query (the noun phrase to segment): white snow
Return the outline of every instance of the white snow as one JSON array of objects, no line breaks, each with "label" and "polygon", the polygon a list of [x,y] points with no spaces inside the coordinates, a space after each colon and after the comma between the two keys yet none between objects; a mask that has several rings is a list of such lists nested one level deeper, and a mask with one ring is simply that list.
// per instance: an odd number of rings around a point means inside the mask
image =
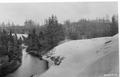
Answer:
[{"label": "white snow", "polygon": [[[21,38],[22,38],[23,41],[23,36],[26,37],[28,37],[28,34],[17,34],[18,39]],[[11,34],[14,36],[16,34]]]},{"label": "white snow", "polygon": [[51,56],[60,56],[65,57],[65,58],[59,66],[55,66],[55,65],[50,67],[50,69],[43,74],[38,77],[106,77],[104,76],[113,77],[118,77],[118,72],[119,62],[118,58],[119,60],[118,53],[119,55],[118,46],[118,35],[116,35],[112,37],[105,37],[92,39],[84,40],[75,40],[64,43],[54,48],[53,50],[56,53]]}]

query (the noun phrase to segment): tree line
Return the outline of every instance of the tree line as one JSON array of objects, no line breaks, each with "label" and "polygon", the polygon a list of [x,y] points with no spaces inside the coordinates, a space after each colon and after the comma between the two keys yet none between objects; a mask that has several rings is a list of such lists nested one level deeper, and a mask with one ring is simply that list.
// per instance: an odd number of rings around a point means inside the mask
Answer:
[{"label": "tree line", "polygon": [[[29,53],[35,56],[37,56],[41,59],[42,59],[42,55],[46,53],[50,50],[54,48],[56,46],[62,41],[66,40],[67,39],[74,40],[83,39],[94,38],[99,37],[112,36],[118,33],[118,20],[116,16],[112,16],[111,20],[113,21],[103,19],[95,20],[90,20],[82,19],[76,22],[73,22],[67,21],[63,24],[59,23],[56,16],[53,15],[47,19],[44,25],[39,26],[41,25],[35,23],[34,21],[30,20],[25,21],[24,26],[20,26],[11,24],[8,24],[12,26],[5,26],[5,24],[1,24],[0,31],[5,30],[8,32],[12,31],[12,33],[16,33],[14,34],[21,33],[28,34],[28,36],[26,39],[25,36],[23,41],[22,39],[22,43],[26,44],[28,46],[27,51]],[[6,35],[4,31],[3,35]],[[8,37],[3,37],[6,39]],[[2,41],[1,39],[0,44]],[[3,45],[1,44],[2,47],[5,43]],[[0,35],[2,34],[1,32]],[[5,47],[4,49],[6,49]]]},{"label": "tree line", "polygon": [[95,20],[90,20],[82,19],[77,22],[74,22],[66,21],[64,25],[63,26],[66,30],[65,29],[66,37],[69,39],[75,39],[73,40],[80,39],[85,39],[92,38],[101,37],[112,36],[118,33],[118,20],[116,16],[112,16],[111,20],[113,21],[103,19]]}]

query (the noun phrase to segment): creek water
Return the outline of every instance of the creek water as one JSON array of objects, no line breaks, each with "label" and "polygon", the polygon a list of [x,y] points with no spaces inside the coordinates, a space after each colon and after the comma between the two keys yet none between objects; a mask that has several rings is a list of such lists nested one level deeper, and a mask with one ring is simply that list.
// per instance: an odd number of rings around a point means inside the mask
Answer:
[{"label": "creek water", "polygon": [[7,76],[5,77],[33,77],[35,75],[39,74],[39,75],[43,73],[47,70],[47,65],[46,61],[38,59],[37,57],[31,56],[31,55],[27,53],[25,49],[24,48],[22,52],[23,54],[22,59],[22,63],[20,67],[14,72],[10,74]]}]

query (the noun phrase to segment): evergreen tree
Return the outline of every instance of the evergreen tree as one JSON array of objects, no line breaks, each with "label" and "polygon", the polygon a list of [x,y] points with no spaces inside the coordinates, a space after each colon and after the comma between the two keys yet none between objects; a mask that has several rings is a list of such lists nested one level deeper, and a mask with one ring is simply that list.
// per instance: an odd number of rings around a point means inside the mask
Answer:
[{"label": "evergreen tree", "polygon": [[38,35],[36,34],[36,30],[34,28],[31,33],[29,33],[27,40],[27,46],[28,44],[27,52],[34,50],[37,51],[39,50],[39,45],[38,47],[39,42],[38,39]]},{"label": "evergreen tree", "polygon": [[57,45],[58,45],[59,42],[63,40],[64,40],[65,36],[64,38],[64,31],[62,25],[58,23],[56,16],[51,15],[53,16],[51,17],[49,17],[48,22],[45,24],[47,25],[46,28],[47,29],[45,33],[46,33],[45,36],[46,39],[49,45],[48,50],[50,48],[51,49]]},{"label": "evergreen tree", "polygon": [[116,16],[112,16],[112,20],[111,29],[111,35],[116,35],[114,34],[118,33],[118,20]]},{"label": "evergreen tree", "polygon": [[20,46],[22,44],[18,43],[18,39],[16,33],[14,37],[12,34],[12,33],[11,29],[10,32],[6,32],[4,29],[1,33],[0,31],[0,51],[2,52],[6,52],[6,56],[7,54],[9,58],[9,61],[16,59],[22,54]]}]

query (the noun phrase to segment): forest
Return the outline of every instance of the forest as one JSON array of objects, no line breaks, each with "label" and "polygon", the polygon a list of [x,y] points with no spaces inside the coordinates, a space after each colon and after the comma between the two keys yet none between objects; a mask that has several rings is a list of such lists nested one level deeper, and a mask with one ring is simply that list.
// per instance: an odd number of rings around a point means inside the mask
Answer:
[{"label": "forest", "polygon": [[[5,24],[4,22],[0,24],[0,57],[1,57],[0,61],[0,76],[6,75],[8,73],[12,71],[8,71],[13,64],[18,66],[13,67],[16,68],[11,70],[14,70],[20,66],[21,62],[22,50],[21,44],[26,44],[24,45],[28,46],[26,51],[30,54],[37,57],[42,60],[43,59],[42,56],[55,47],[60,44],[61,41],[68,40],[69,40],[88,39],[100,37],[103,37],[112,36],[118,33],[118,20],[116,15],[113,15],[111,19],[112,20],[106,19],[98,19],[94,20],[80,19],[79,21],[75,22],[71,22],[68,20],[64,22],[64,24],[59,23],[56,16],[53,15],[46,20],[44,25],[41,25],[37,24],[32,20],[26,20],[22,26],[20,25],[15,25],[14,23],[10,24],[11,23]],[[23,41],[20,37],[18,40],[17,35],[18,34],[27,34],[28,36],[29,37],[24,37],[23,35]],[[60,59],[55,57],[55,61],[57,61],[56,59]],[[1,72],[2,69],[6,70]],[[15,36],[11,35],[14,34],[15,34]],[[5,74],[3,73],[5,72]],[[6,71],[7,70],[7,73]]]}]

